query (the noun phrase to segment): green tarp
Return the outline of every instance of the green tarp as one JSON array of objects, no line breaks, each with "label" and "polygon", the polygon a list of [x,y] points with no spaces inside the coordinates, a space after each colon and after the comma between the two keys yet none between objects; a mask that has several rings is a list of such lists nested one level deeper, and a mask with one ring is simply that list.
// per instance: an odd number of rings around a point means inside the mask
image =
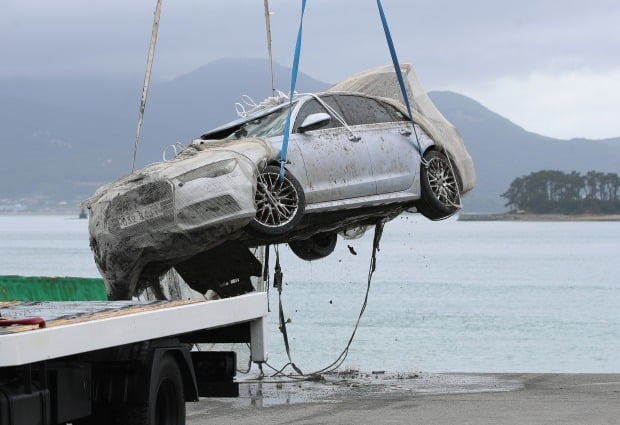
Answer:
[{"label": "green tarp", "polygon": [[107,300],[107,293],[102,279],[92,278],[60,277],[35,277],[13,276],[0,276],[0,301],[98,301]]}]

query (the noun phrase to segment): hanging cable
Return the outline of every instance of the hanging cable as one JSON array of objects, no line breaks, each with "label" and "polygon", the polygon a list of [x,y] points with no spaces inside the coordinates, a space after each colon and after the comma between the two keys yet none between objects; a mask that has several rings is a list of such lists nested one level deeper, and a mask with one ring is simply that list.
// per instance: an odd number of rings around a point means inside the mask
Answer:
[{"label": "hanging cable", "polygon": [[346,346],[338,358],[329,365],[324,368],[314,372],[311,374],[316,375],[331,372],[340,367],[347,357],[361,320],[367,306],[368,299],[371,285],[372,277],[376,269],[376,254],[379,250],[379,245],[383,232],[384,224],[386,224],[382,221],[376,224],[374,234],[372,251],[367,280],[367,286],[364,300],[354,328]]},{"label": "hanging cable", "polygon": [[156,8],[154,14],[154,19],[148,54],[144,81],[139,111],[139,115],[134,146],[133,157],[131,172],[133,172],[135,168],[136,159],[144,113],[147,100],[148,89],[150,81],[151,71],[153,63],[158,31],[161,10],[162,0],[157,0]]},{"label": "hanging cable", "polygon": [[302,5],[300,21],[296,43],[293,65],[291,76],[291,86],[289,96],[289,109],[285,126],[281,151],[280,156],[280,178],[283,179],[284,175],[284,169],[286,161],[289,137],[291,114],[292,114],[293,100],[298,72],[300,54],[303,28],[303,21],[306,4],[306,0],[302,0]]},{"label": "hanging cable", "polygon": [[290,365],[299,375],[304,375],[301,371],[294,363],[291,357],[286,325],[286,319],[285,321],[282,300],[282,296],[283,274],[281,270],[279,259],[279,250],[278,245],[275,245],[276,261],[273,282],[274,287],[277,289],[279,302],[279,329],[283,336],[286,351],[289,361],[282,369],[282,370]]},{"label": "hanging cable", "polygon": [[[379,250],[379,246],[382,235],[385,222],[376,223],[372,251],[367,280],[367,286],[365,296],[355,326],[345,347],[338,357],[329,365],[319,370],[307,374],[303,374],[292,361],[290,351],[284,318],[283,310],[280,296],[280,329],[283,334],[286,350],[289,362],[279,369],[277,369],[265,362],[265,364],[275,372],[271,377],[282,375],[292,379],[315,379],[322,374],[332,372],[339,368],[346,359],[367,305],[373,275],[376,269],[376,255]],[[278,252],[276,249],[276,270],[274,276],[274,287],[278,286],[279,295],[281,293],[282,275],[278,259]],[[290,365],[298,375],[286,375],[282,372]]]},{"label": "hanging cable", "polygon": [[272,42],[271,32],[270,17],[271,13],[269,8],[269,4],[268,0],[264,0],[265,17],[266,31],[267,43],[269,59],[270,70],[271,80],[271,85],[272,95],[275,95],[274,75],[273,68]]}]

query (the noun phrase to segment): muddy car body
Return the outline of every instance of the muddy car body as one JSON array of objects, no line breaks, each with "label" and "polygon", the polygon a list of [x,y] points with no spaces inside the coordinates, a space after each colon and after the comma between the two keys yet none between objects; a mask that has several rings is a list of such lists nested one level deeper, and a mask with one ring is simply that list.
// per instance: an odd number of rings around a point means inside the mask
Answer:
[{"label": "muddy car body", "polygon": [[[333,252],[338,234],[348,237],[360,236],[368,225],[393,218],[405,210],[418,211],[433,221],[449,217],[460,208],[461,195],[473,187],[475,180],[473,163],[458,133],[434,107],[424,92],[412,97],[413,123],[399,97],[393,70],[387,67],[352,76],[323,93],[296,95],[292,101],[282,98],[268,106],[260,106],[237,120],[207,132],[192,142],[173,160],[154,164],[102,188],[85,204],[90,210],[91,243],[97,264],[114,298],[127,297],[154,282],[161,273],[173,267],[203,291],[218,282],[200,282],[201,268],[220,245],[229,257],[248,248],[264,244],[287,243],[296,254],[307,261],[321,258]],[[290,129],[283,177],[280,171],[285,124],[290,112]],[[409,91],[421,91],[410,67],[404,66]],[[243,269],[237,265],[214,280],[238,280],[234,270]],[[257,265],[248,259],[246,269],[256,273]]]}]

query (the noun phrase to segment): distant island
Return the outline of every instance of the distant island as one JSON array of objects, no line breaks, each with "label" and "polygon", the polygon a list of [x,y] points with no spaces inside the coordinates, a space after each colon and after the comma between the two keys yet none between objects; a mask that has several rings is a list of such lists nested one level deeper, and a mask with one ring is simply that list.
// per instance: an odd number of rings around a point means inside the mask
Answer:
[{"label": "distant island", "polygon": [[620,214],[533,214],[522,212],[506,212],[502,213],[491,213],[487,214],[469,213],[463,213],[458,216],[458,221],[607,221],[620,221]]},{"label": "distant island", "polygon": [[620,214],[620,177],[614,173],[605,173],[590,171],[583,175],[575,171],[569,173],[553,170],[542,170],[513,180],[508,190],[500,196],[508,200],[506,206],[513,211],[520,211],[536,214],[566,214],[570,215],[589,214]]},{"label": "distant island", "polygon": [[511,210],[505,213],[485,214],[463,214],[458,218],[462,221],[616,221],[620,220],[620,177],[614,173],[605,173],[590,171],[583,175],[575,171],[570,173],[554,170],[544,170],[531,173],[513,180],[508,190],[500,196],[507,200],[506,206]]}]

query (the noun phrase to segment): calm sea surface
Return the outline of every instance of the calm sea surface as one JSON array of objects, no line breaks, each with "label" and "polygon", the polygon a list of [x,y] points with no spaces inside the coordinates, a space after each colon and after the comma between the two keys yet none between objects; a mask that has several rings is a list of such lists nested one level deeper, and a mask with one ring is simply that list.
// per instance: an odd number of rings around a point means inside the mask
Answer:
[{"label": "calm sea surface", "polygon": [[[432,222],[414,215],[400,217],[386,225],[367,307],[344,367],[366,371],[383,370],[390,372],[620,372],[620,223],[589,222],[569,223],[460,222],[454,221]],[[327,365],[339,355],[349,338],[364,298],[372,235],[370,230],[364,238],[351,241],[339,240],[336,252],[326,259],[310,263],[298,260],[285,245],[280,249],[284,272],[283,301],[294,363],[307,373]],[[87,220],[60,216],[0,216],[0,274],[98,277],[88,245]],[[286,363],[283,345],[277,327],[277,293],[272,289],[270,293],[271,308],[269,344],[270,364],[280,367]],[[352,246],[358,255],[352,255],[346,245]]]}]

